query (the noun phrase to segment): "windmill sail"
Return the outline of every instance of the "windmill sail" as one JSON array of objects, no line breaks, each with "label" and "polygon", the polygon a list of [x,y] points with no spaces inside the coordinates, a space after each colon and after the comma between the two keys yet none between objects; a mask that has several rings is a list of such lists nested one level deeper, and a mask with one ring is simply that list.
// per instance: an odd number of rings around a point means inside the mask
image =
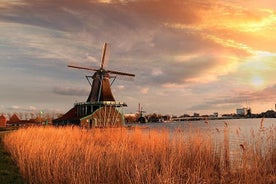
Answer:
[{"label": "windmill sail", "polygon": [[107,45],[108,47],[107,43],[104,43],[102,55],[101,62],[101,69],[103,69],[105,64],[105,67],[107,65],[107,61],[109,60],[106,59],[107,55],[106,57],[107,51],[107,47],[108,49]]},{"label": "windmill sail", "polygon": [[86,67],[76,66],[72,65],[68,65],[68,67],[79,69],[87,70],[96,71],[97,71],[97,69]]},{"label": "windmill sail", "polygon": [[106,71],[112,74],[121,75],[126,76],[135,77],[135,75],[130,73],[120,72],[118,71],[108,70]]}]

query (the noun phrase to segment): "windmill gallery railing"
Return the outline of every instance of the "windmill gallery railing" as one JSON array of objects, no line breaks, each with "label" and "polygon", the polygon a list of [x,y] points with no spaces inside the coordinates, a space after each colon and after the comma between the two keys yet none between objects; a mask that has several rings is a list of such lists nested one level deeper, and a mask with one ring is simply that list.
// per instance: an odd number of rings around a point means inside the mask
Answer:
[{"label": "windmill gallery railing", "polygon": [[101,106],[105,105],[118,107],[127,106],[125,102],[109,101],[101,101],[97,102],[80,102],[74,103],[75,106],[80,105],[103,105]]},{"label": "windmill gallery railing", "polygon": [[74,104],[74,105],[76,108],[77,117],[78,116],[85,116],[92,113],[93,112],[98,109],[102,107],[112,107],[116,108],[125,107],[127,106],[125,102],[107,101],[101,101],[97,102],[79,102]]}]

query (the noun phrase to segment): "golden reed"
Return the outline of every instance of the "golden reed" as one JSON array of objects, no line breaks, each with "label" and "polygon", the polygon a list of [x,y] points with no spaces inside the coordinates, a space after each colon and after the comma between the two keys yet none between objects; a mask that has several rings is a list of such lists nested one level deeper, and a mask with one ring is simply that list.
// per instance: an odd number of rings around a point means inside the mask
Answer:
[{"label": "golden reed", "polygon": [[220,142],[214,141],[214,137],[221,132],[203,133],[199,131],[183,131],[179,129],[172,133],[166,130],[134,129],[119,128],[113,129],[101,129],[85,130],[75,127],[30,127],[17,130],[6,135],[3,140],[6,148],[18,165],[23,176],[28,183],[35,184],[61,183],[72,184],[107,183],[116,183],[120,184],[129,183],[135,184],[146,183],[154,184],[165,183],[251,183],[276,183],[276,147],[275,128],[267,131],[265,137],[268,144],[268,148],[261,148],[262,145],[255,144],[251,146],[243,144],[243,149],[240,149],[241,145],[237,145],[241,155],[238,164],[232,165],[229,159],[229,135],[225,127],[223,138]]}]

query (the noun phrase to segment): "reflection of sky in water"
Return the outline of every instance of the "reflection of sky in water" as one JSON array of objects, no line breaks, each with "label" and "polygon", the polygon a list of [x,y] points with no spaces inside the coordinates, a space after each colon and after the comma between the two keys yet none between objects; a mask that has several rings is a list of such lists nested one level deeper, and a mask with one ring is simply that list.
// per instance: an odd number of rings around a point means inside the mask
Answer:
[{"label": "reflection of sky in water", "polygon": [[[264,150],[266,149],[266,144],[269,144],[268,139],[270,135],[270,131],[276,128],[276,119],[235,119],[231,120],[208,120],[207,122],[203,120],[201,121],[185,121],[181,122],[161,123],[153,123],[139,124],[136,126],[141,127],[146,129],[144,130],[151,130],[155,129],[157,130],[164,129],[168,129],[172,131],[172,137],[175,130],[181,130],[185,138],[185,133],[189,134],[198,131],[206,135],[210,135],[215,142],[216,146],[224,148],[223,147],[225,143],[224,141],[225,137],[229,139],[230,160],[236,162],[238,165],[242,156],[243,152],[241,145],[246,149],[248,146],[257,145]],[[228,131],[229,132],[224,132],[226,126]]]}]

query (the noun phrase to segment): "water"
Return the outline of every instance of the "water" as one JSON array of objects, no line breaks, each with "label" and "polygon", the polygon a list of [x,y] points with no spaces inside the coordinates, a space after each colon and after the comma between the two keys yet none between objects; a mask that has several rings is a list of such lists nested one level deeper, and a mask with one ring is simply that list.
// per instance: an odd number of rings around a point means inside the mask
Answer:
[{"label": "water", "polygon": [[196,129],[201,131],[202,132],[208,131],[209,132],[218,132],[223,131],[226,126],[229,130],[231,134],[237,134],[242,137],[246,137],[255,132],[266,130],[271,128],[276,127],[276,118],[268,118],[264,119],[260,118],[255,118],[257,119],[238,119],[216,120],[212,120],[204,121],[206,120],[196,121],[184,121],[180,122],[158,123],[151,123],[139,124],[135,124],[135,126],[143,128],[158,129],[168,129],[172,131],[177,130],[175,129],[180,129],[184,131],[191,131],[191,129]]},{"label": "water", "polygon": [[[236,161],[241,157],[243,150],[252,145],[259,145],[264,151],[267,144],[267,136],[269,135],[269,131],[273,130],[275,133],[276,127],[276,119],[270,118],[265,119],[259,118],[261,119],[238,119],[216,120],[212,120],[204,121],[206,120],[196,121],[184,121],[180,122],[160,123],[154,123],[136,124],[135,126],[143,128],[146,130],[153,130],[168,129],[173,134],[176,130],[180,130],[185,133],[185,132],[190,133],[194,131],[199,131],[204,134],[212,135],[212,137],[216,144],[220,144],[224,145],[227,144],[229,151],[229,155],[231,162]],[[227,140],[227,143],[224,141]]]},{"label": "water", "polygon": [[203,133],[210,133],[214,134],[219,137],[221,137],[226,127],[228,129],[230,142],[240,145],[252,138],[252,136],[268,131],[270,129],[276,128],[276,118],[264,118],[266,119],[258,118],[255,119],[238,119],[216,120],[212,120],[204,121],[206,120],[196,121],[184,121],[180,122],[160,123],[154,123],[136,124],[135,126],[143,128],[154,129],[167,129],[173,132],[177,129],[180,129],[185,132],[185,131],[190,132],[194,130],[198,130]]}]

